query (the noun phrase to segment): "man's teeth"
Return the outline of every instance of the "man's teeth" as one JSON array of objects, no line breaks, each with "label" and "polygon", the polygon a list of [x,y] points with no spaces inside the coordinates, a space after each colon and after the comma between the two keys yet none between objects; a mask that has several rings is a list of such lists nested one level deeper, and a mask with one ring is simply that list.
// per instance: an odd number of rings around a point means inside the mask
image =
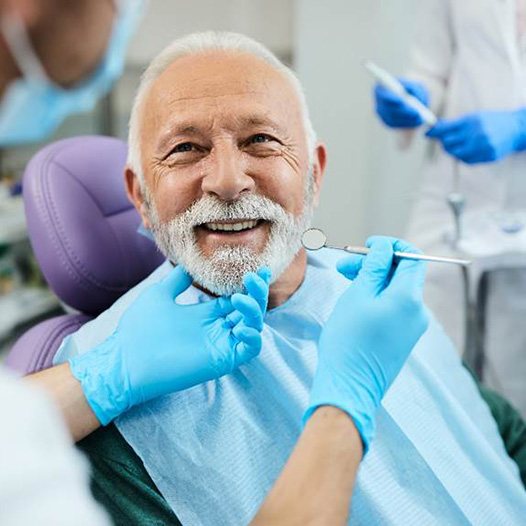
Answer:
[{"label": "man's teeth", "polygon": [[206,223],[206,227],[211,230],[216,231],[239,231],[253,228],[257,225],[258,221],[256,220],[249,220],[251,221],[246,221],[234,223]]}]

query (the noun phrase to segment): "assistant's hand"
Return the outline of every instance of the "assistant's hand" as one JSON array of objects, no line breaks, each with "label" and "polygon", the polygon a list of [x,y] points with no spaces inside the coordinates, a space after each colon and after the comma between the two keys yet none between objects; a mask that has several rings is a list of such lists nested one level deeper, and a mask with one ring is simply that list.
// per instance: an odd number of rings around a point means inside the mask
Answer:
[{"label": "assistant's hand", "polygon": [[[397,95],[388,89],[376,83],[374,90],[374,94],[377,113],[381,119],[387,126],[395,128],[415,128],[423,124],[423,120],[418,112],[409,106]],[[417,98],[426,106],[429,104],[429,94],[427,89],[422,83],[402,79],[398,79],[410,94]]]},{"label": "assistant's hand", "polygon": [[522,109],[515,111],[485,111],[466,115],[458,119],[440,121],[426,133],[427,137],[439,140],[446,152],[458,159],[469,164],[493,162],[499,160],[512,153],[526,149],[526,109]]},{"label": "assistant's hand", "polygon": [[393,250],[412,252],[415,248],[403,241],[382,237],[372,237],[367,243],[371,250],[365,258],[354,256],[343,259],[338,265],[338,270],[349,279],[356,278],[339,299],[322,332],[319,345],[319,359],[305,420],[309,418],[316,408],[323,405],[337,406],[351,416],[361,436],[366,452],[374,435],[376,411],[385,393],[398,374],[414,346],[427,328],[428,320],[422,297],[425,272],[425,263],[401,259],[393,264]]},{"label": "assistant's hand", "polygon": [[246,275],[244,279],[246,293],[193,305],[177,305],[174,299],[191,285],[192,280],[183,268],[178,266],[162,281],[145,290],[123,315],[114,333],[98,347],[70,360],[70,366],[73,374],[81,384],[88,403],[101,423],[106,424],[131,407],[161,395],[185,389],[227,374],[256,356],[261,348],[261,334],[264,314],[267,306],[270,272],[266,269]]}]

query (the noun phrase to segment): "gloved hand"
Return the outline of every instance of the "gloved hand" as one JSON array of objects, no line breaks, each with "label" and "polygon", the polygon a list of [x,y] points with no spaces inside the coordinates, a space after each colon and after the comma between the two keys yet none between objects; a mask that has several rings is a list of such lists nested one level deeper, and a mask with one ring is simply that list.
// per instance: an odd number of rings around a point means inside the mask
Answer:
[{"label": "gloved hand", "polygon": [[393,264],[393,250],[413,252],[415,248],[403,241],[382,237],[372,237],[367,243],[371,250],[365,258],[353,256],[344,259],[338,263],[338,270],[349,279],[356,278],[339,299],[322,331],[319,346],[319,358],[311,392],[309,405],[304,418],[305,423],[317,407],[324,405],[336,406],[351,416],[362,439],[365,454],[374,435],[376,411],[385,393],[398,374],[416,343],[427,328],[428,320],[422,297],[426,265],[421,261],[398,260]]},{"label": "gloved hand", "polygon": [[[415,128],[423,124],[423,120],[418,112],[409,106],[397,95],[390,90],[378,84],[374,87],[374,93],[377,113],[382,120],[387,126],[395,128]],[[422,83],[402,79],[398,79],[410,94],[417,98],[426,106],[429,104],[429,94],[427,89]]]},{"label": "gloved hand", "polygon": [[526,108],[514,111],[485,111],[466,115],[458,119],[440,121],[426,133],[427,137],[439,140],[447,152],[454,157],[469,164],[492,162],[500,159],[512,153],[526,149]]},{"label": "gloved hand", "polygon": [[88,402],[100,422],[105,425],[131,407],[164,394],[186,389],[229,373],[260,353],[263,319],[267,304],[270,276],[268,268],[246,275],[243,281],[247,292],[194,305],[177,305],[174,300],[191,285],[192,279],[179,265],[162,281],[146,289],[123,315],[114,333],[99,346],[69,361],[73,375],[78,379]]}]

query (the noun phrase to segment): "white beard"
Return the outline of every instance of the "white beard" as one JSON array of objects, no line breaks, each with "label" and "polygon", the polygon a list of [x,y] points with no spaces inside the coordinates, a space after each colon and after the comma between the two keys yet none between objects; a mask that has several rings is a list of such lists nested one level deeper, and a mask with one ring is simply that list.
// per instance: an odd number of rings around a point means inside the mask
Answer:
[{"label": "white beard", "polygon": [[[298,218],[286,211],[280,205],[265,197],[253,194],[249,194],[234,202],[227,203],[213,196],[205,196],[191,205],[187,210],[168,222],[161,223],[152,201],[147,198],[154,237],[158,247],[165,256],[175,263],[183,265],[197,284],[216,295],[221,296],[243,291],[243,277],[248,272],[255,272],[262,267],[268,267],[272,274],[272,281],[276,280],[290,264],[301,247],[301,238],[304,231],[309,227],[312,215],[312,184],[309,179],[305,195],[303,212]],[[204,256],[197,243],[194,227],[202,224],[237,219],[263,219],[270,223],[269,238],[263,250],[259,253],[246,245],[232,245],[220,247],[209,257]]]}]

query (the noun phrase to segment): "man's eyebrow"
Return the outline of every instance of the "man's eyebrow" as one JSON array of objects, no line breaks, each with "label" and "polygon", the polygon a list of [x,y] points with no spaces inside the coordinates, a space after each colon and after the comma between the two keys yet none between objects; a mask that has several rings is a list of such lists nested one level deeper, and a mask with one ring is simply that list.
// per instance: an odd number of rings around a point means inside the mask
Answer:
[{"label": "man's eyebrow", "polygon": [[[202,129],[189,121],[183,121],[171,124],[163,133],[160,138],[157,145],[157,151],[161,153],[172,146],[174,138],[180,136],[194,136],[202,133]],[[257,114],[240,116],[236,119],[239,126],[249,128],[259,128],[257,127],[267,128],[279,135],[284,135],[285,133],[283,128],[270,118]]]},{"label": "man's eyebrow", "polygon": [[196,135],[200,133],[200,131],[198,127],[188,122],[180,122],[169,126],[169,127],[161,136],[158,142],[157,149],[162,152],[173,143],[173,138],[178,136],[185,135]]},{"label": "man's eyebrow", "polygon": [[267,127],[280,134],[284,133],[284,131],[280,125],[271,119],[260,115],[249,115],[247,116],[243,116],[238,119],[241,125],[248,127]]}]

